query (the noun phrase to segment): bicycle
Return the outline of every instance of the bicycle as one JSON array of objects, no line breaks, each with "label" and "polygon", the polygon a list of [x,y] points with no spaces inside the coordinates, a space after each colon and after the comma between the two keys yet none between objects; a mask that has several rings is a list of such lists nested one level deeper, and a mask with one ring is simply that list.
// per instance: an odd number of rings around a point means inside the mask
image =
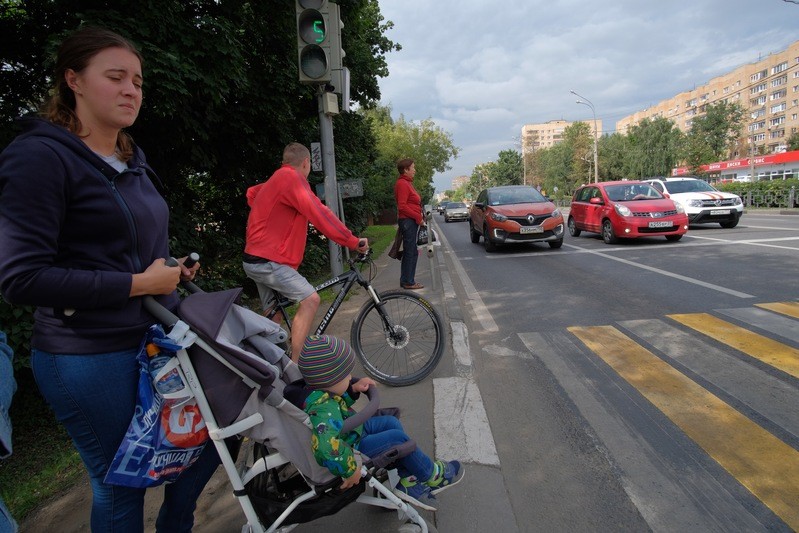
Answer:
[{"label": "bicycle", "polygon": [[[376,380],[389,386],[406,386],[421,381],[433,371],[442,357],[445,345],[444,326],[439,314],[428,301],[415,293],[403,290],[394,290],[377,293],[371,284],[373,264],[370,251],[347,260],[350,270],[314,287],[317,292],[338,285],[344,285],[321,320],[314,333],[318,335],[323,334],[351,289],[357,284],[366,289],[370,298],[361,308],[351,327],[351,346],[367,373]],[[291,321],[287,308],[295,304],[276,291],[277,302],[266,316],[272,318],[279,313],[285,321],[286,329],[291,330]],[[364,277],[358,269],[357,264],[370,264],[369,278]]]}]

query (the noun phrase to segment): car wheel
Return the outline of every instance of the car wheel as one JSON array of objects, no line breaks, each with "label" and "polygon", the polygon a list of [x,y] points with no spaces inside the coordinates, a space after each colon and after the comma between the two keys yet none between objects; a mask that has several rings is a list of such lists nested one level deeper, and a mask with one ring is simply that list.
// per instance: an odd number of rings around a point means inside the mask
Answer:
[{"label": "car wheel", "polygon": [[615,236],[612,225],[611,221],[609,219],[605,219],[602,224],[602,238],[606,244],[614,244],[618,242],[618,238]]},{"label": "car wheel", "polygon": [[735,220],[725,222],[721,222],[720,225],[722,228],[729,229],[736,227],[738,224],[739,220],[738,218],[734,219]]},{"label": "car wheel", "polygon": [[550,247],[550,248],[555,249],[561,248],[563,243],[562,239],[555,241],[551,241],[548,243]]},{"label": "car wheel", "polygon": [[471,242],[474,243],[478,243],[480,238],[480,233],[476,232],[470,220],[469,225],[470,234]]},{"label": "car wheel", "polygon": [[671,242],[675,242],[679,241],[682,237],[682,235],[666,235],[665,237],[667,241]]},{"label": "car wheel", "polygon": [[574,237],[579,237],[581,233],[580,229],[576,227],[576,223],[572,216],[571,215],[568,219],[567,224],[569,232],[570,235]]},{"label": "car wheel", "polygon": [[445,223],[449,223],[450,222],[449,218],[445,216],[444,219]]},{"label": "car wheel", "polygon": [[483,226],[483,233],[484,247],[487,252],[494,252],[498,246],[489,238],[489,232],[487,226]]}]

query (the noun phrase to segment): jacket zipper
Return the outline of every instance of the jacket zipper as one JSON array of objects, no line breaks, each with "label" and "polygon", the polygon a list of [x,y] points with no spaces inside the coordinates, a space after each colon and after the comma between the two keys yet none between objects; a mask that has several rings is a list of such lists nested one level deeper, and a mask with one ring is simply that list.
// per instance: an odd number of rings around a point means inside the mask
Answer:
[{"label": "jacket zipper", "polygon": [[129,207],[121,194],[118,190],[115,181],[115,179],[123,173],[119,173],[112,178],[108,180],[110,184],[116,200],[122,209],[123,212],[128,223],[129,232],[132,240],[131,249],[131,256],[133,260],[135,271],[138,273],[143,271],[140,257],[138,251],[138,235],[132,213]]}]

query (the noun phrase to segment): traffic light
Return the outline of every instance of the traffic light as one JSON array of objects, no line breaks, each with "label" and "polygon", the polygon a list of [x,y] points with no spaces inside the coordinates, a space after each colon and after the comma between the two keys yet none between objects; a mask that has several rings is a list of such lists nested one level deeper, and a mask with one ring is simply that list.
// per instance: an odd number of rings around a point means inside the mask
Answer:
[{"label": "traffic light", "polygon": [[331,7],[336,8],[336,14],[338,6],[328,4],[328,0],[296,0],[295,6],[297,25],[297,38],[299,77],[300,82],[310,84],[322,84],[331,81],[331,30],[330,11]]},{"label": "traffic light", "polygon": [[340,9],[338,5],[331,3],[329,5],[329,23],[331,63],[331,79],[330,83],[333,87],[333,92],[349,98],[349,76],[343,64],[343,59],[346,54],[342,48],[341,31],[344,25],[341,21],[340,14]]}]

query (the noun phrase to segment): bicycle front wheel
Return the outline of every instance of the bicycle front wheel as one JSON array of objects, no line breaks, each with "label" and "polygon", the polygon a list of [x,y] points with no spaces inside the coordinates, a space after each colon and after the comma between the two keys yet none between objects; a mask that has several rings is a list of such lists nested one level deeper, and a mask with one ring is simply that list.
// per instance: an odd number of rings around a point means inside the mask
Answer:
[{"label": "bicycle front wheel", "polygon": [[378,306],[371,299],[362,307],[352,326],[351,333],[351,343],[366,372],[377,381],[392,386],[406,386],[422,380],[434,370],[442,356],[445,345],[443,321],[438,313],[428,301],[411,292],[398,290],[385,292],[378,295],[381,301]]}]

